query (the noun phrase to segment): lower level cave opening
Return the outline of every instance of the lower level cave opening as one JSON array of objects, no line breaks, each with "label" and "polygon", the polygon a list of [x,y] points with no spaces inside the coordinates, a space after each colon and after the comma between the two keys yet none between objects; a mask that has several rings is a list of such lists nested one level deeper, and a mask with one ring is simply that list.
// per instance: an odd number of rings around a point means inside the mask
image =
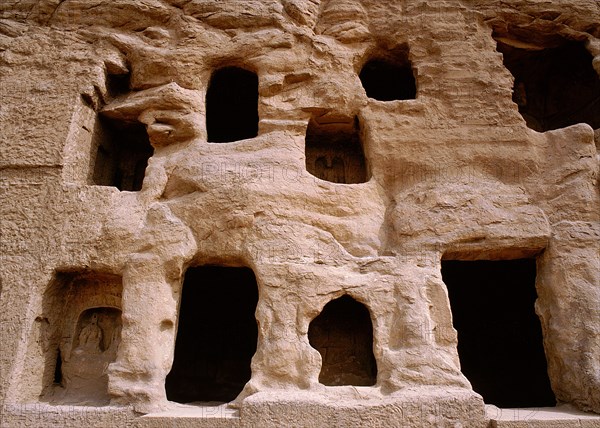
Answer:
[{"label": "lower level cave opening", "polygon": [[166,378],[165,387],[168,400],[180,403],[209,402],[229,402],[235,399],[251,377],[251,359],[256,351],[258,334],[255,312],[258,299],[258,289],[255,275],[251,269],[244,267],[202,266],[189,268],[185,275],[181,299],[174,357],[171,371]]},{"label": "lower level cave opening", "polygon": [[40,342],[43,358],[41,377],[42,389],[39,400],[56,404],[89,405],[108,405],[109,400],[107,367],[115,361],[121,339],[122,319],[121,312],[122,278],[115,274],[82,269],[72,271],[56,272],[44,294],[42,312],[35,320],[40,332]]},{"label": "lower level cave opening", "polygon": [[555,397],[550,385],[540,322],[535,312],[534,306],[537,295],[535,287],[536,259],[516,259],[512,260],[480,260],[476,261],[442,260],[442,278],[448,289],[454,326],[458,333],[458,351],[462,372],[471,383],[474,390],[482,396],[486,404],[492,404],[502,408],[529,407],[550,407],[556,405]]},{"label": "lower level cave opening", "polygon": [[336,117],[312,117],[309,122],[306,133],[305,146],[306,170],[312,175],[322,180],[342,184],[352,184],[368,182],[369,178],[367,163],[361,140],[360,126],[358,118]]},{"label": "lower level cave opening", "polygon": [[377,366],[373,351],[373,327],[369,311],[366,306],[358,302],[347,294],[326,304],[320,314],[310,323],[308,334],[310,344],[322,355],[322,365],[319,377],[319,382],[327,386],[353,385],[358,386],[371,386],[376,383],[377,373]]}]

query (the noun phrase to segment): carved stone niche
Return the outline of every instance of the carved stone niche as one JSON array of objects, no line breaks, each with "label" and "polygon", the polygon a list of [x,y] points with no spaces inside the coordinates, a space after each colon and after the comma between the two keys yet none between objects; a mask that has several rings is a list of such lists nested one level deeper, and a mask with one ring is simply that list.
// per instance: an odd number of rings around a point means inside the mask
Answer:
[{"label": "carved stone niche", "polygon": [[309,173],[322,180],[340,184],[354,184],[367,182],[370,177],[367,162],[361,141],[360,128],[358,118],[328,116],[326,117],[314,117],[310,119],[306,133],[305,146],[306,168]]},{"label": "carved stone niche", "polygon": [[102,94],[83,93],[79,101],[74,107],[73,117],[69,135],[64,148],[65,166],[63,173],[65,181],[80,184],[117,187],[120,191],[141,191],[149,159],[154,153],[145,125],[134,117],[113,117],[103,111],[105,104],[124,97],[132,92],[129,88],[129,74],[118,75],[108,74],[104,82],[106,87]]},{"label": "carved stone niche", "polygon": [[580,123],[587,123],[594,129],[600,129],[600,80],[593,66],[594,58],[583,43],[564,39],[558,36],[546,37],[536,34],[523,35],[498,33],[494,32],[494,37],[497,42],[497,50],[503,54],[503,62],[514,78],[513,99],[528,127],[536,131],[541,132],[558,129]]},{"label": "carved stone niche", "polygon": [[115,361],[121,337],[121,307],[122,285],[121,277],[110,274],[95,272],[79,272],[75,273],[58,273],[44,296],[44,318],[49,321],[45,324],[48,331],[44,336],[48,338],[47,342],[43,345],[45,358],[43,380],[45,388],[41,399],[55,403],[95,405],[104,405],[109,403],[107,370],[110,363]]},{"label": "carved stone niche", "polygon": [[409,58],[409,48],[407,44],[402,44],[391,50],[378,47],[368,55],[369,59],[362,66],[359,76],[362,85],[368,98],[374,99],[380,101],[409,100],[417,98],[417,83],[415,77],[415,72]]}]

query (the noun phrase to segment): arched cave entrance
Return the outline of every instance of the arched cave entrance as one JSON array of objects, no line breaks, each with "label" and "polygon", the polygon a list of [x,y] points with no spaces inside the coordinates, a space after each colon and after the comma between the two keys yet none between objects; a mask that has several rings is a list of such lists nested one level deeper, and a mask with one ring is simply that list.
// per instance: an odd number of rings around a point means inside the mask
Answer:
[{"label": "arched cave entrance", "polygon": [[256,137],[258,133],[258,76],[253,72],[237,67],[225,67],[215,71],[211,77],[206,96],[206,122],[208,142],[231,142]]},{"label": "arched cave entrance", "polygon": [[549,381],[540,322],[534,310],[534,304],[537,297],[535,286],[536,270],[536,259],[519,259],[496,261],[464,261],[442,260],[442,275],[449,292],[454,326],[458,332],[458,350],[462,372],[470,381],[475,391],[481,394],[486,403],[505,408],[554,406],[556,402]]},{"label": "arched cave entrance", "polygon": [[310,324],[308,334],[309,341],[312,347],[320,352],[322,359],[322,365],[319,377],[319,382],[328,386],[350,385],[361,386],[370,386],[376,384],[377,370],[376,362],[373,352],[373,329],[369,311],[364,305],[356,301],[347,294],[328,303],[323,310]]},{"label": "arched cave entrance", "polygon": [[180,307],[174,358],[172,368],[166,379],[166,393],[169,400],[182,403],[219,401],[224,402],[232,401],[242,390],[251,377],[250,362],[256,350],[258,332],[255,314],[258,297],[258,288],[252,269],[216,266],[203,266],[188,269],[185,275]]}]

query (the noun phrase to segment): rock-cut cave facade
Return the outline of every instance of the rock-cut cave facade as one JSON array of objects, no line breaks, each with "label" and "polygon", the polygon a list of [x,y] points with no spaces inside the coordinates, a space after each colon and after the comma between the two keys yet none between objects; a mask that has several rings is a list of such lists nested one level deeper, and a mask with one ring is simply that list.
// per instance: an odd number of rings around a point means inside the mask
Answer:
[{"label": "rock-cut cave facade", "polygon": [[600,427],[600,7],[595,0],[439,0],[146,0],[4,0],[0,6],[0,221],[0,426],[259,427],[301,426],[472,427]]}]

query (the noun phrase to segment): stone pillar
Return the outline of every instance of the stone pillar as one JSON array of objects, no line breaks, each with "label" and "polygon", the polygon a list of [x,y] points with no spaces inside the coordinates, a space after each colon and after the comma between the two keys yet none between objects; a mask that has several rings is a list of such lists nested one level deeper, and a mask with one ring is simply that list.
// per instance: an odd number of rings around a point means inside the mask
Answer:
[{"label": "stone pillar", "polygon": [[600,397],[597,393],[600,389],[600,303],[599,263],[600,243],[600,232],[594,223],[574,222],[563,222],[554,226],[554,235],[549,246],[539,260],[538,265],[536,311],[540,317],[544,334],[544,344],[552,387],[558,401],[575,403],[581,409],[600,412]]},{"label": "stone pillar", "polygon": [[116,361],[109,368],[109,391],[115,403],[133,403],[136,410],[143,413],[160,408],[166,403],[165,378],[169,371],[173,360],[178,301],[171,285],[166,279],[164,267],[157,256],[149,254],[136,254],[129,261],[123,274],[123,288],[122,337]]}]

